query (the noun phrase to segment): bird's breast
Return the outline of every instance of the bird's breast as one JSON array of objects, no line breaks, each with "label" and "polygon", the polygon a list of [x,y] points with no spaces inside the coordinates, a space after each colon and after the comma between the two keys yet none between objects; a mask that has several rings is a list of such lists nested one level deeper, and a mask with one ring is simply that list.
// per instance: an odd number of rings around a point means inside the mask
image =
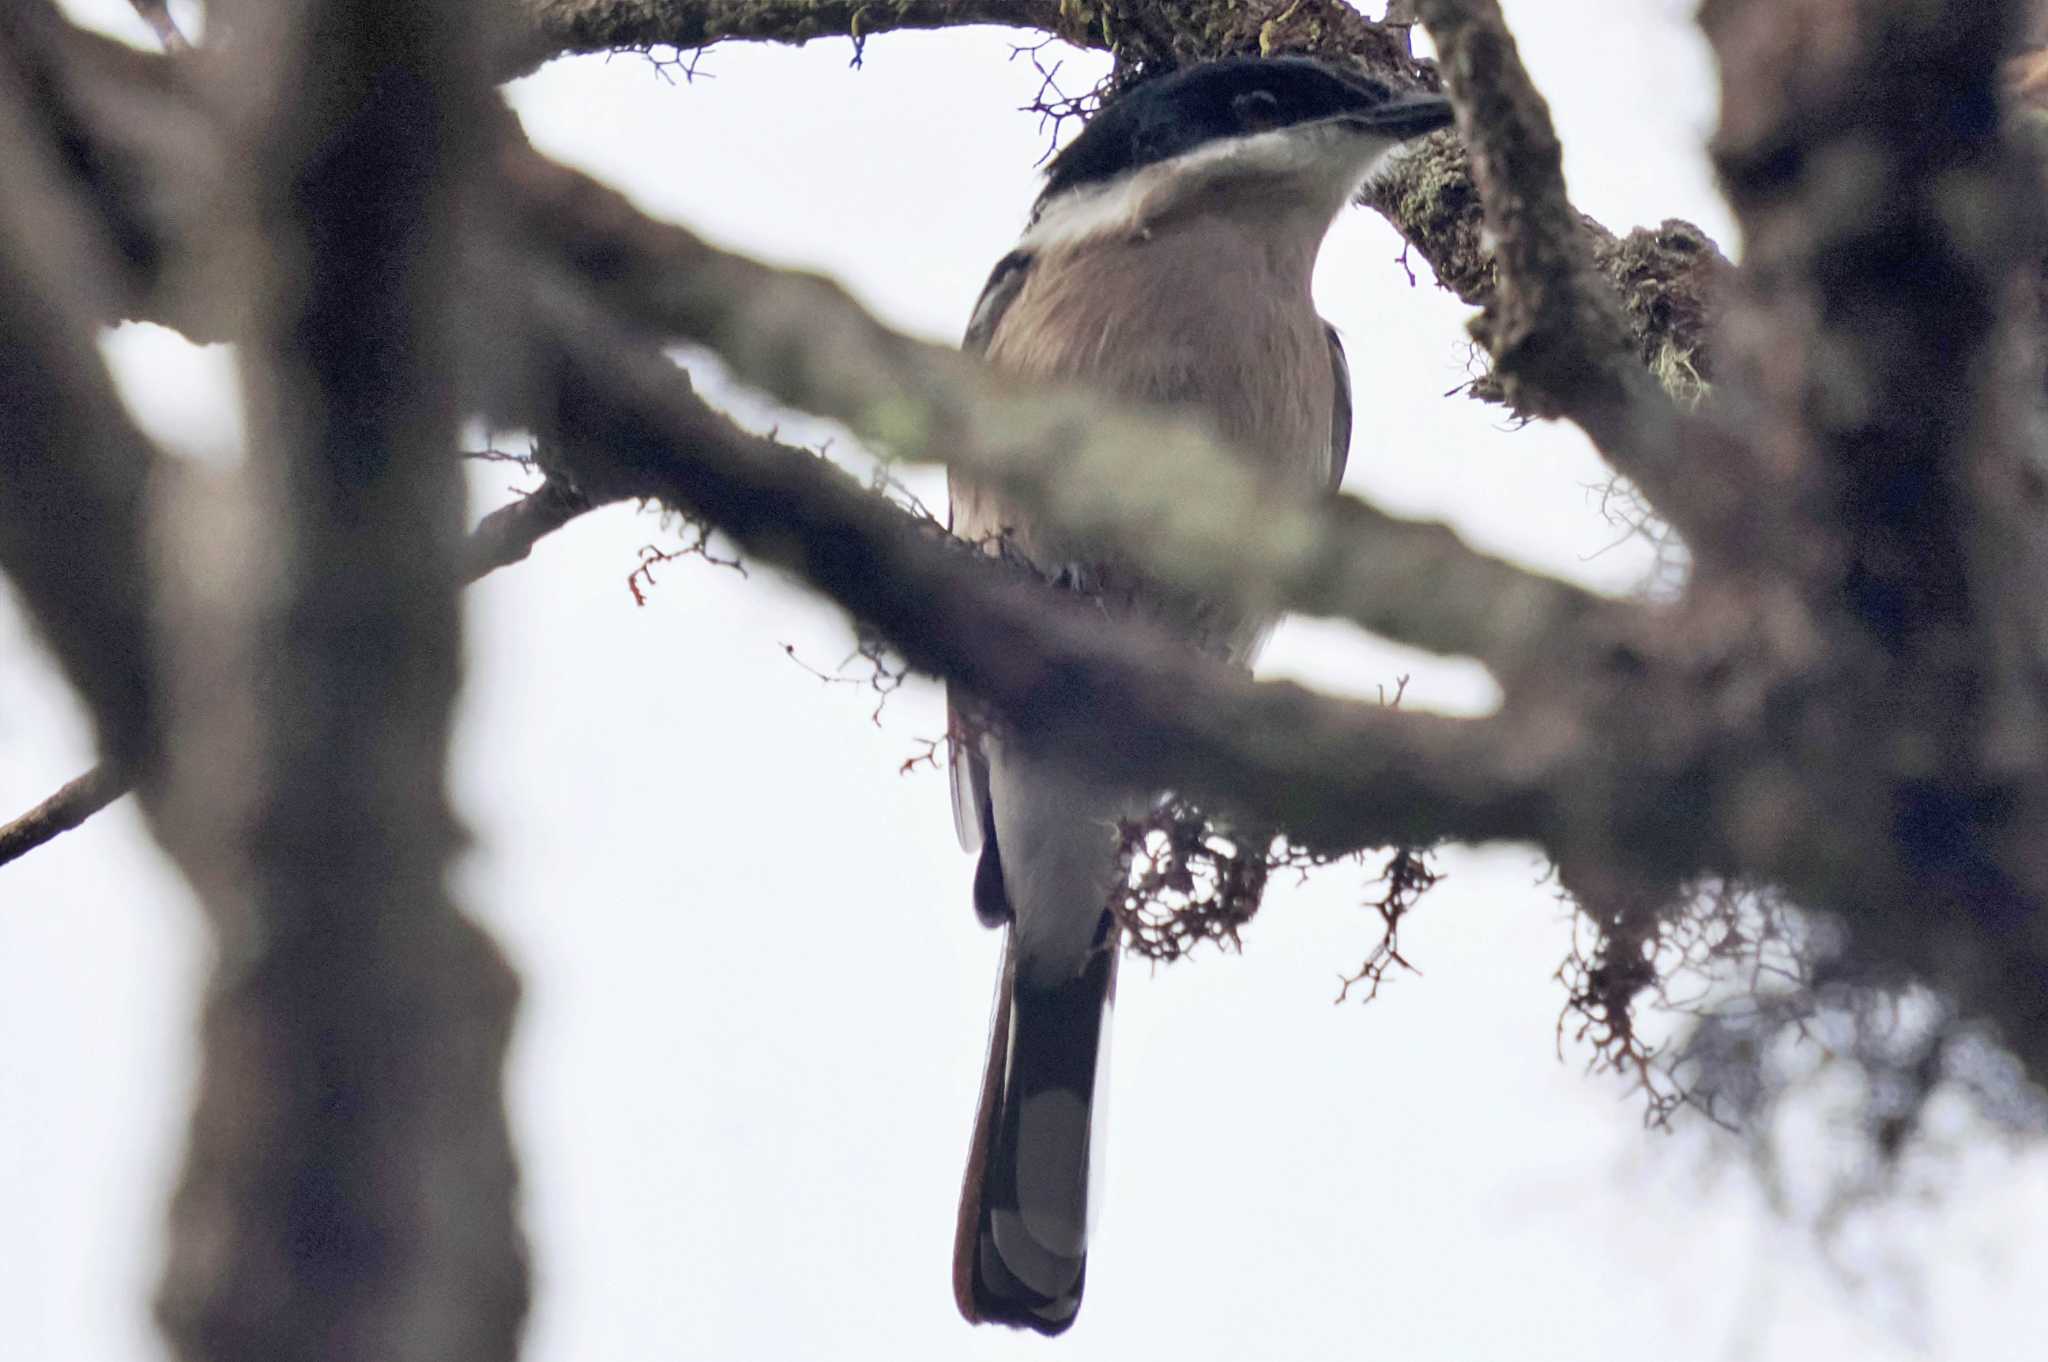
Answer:
[{"label": "bird's breast", "polygon": [[[1083,384],[1114,398],[1156,405],[1206,420],[1278,496],[1297,497],[1328,486],[1336,393],[1328,342],[1308,289],[1318,238],[1289,242],[1228,219],[1196,219],[1044,252],[1033,261],[1027,278],[995,327],[985,354],[991,365],[1026,377]],[[1038,525],[990,488],[956,478],[952,496],[955,532],[978,542],[1000,537],[1051,575],[1072,569],[1078,552],[1049,527]],[[1086,576],[1114,597],[1147,590],[1121,563],[1095,561],[1083,565]],[[1236,651],[1240,627],[1229,625],[1225,645]]]},{"label": "bird's breast", "polygon": [[1276,248],[1227,221],[1162,224],[1147,233],[1082,243],[1041,257],[992,336],[987,359],[1001,369],[1035,378],[1081,382],[1113,397],[1165,406],[1207,418],[1235,448],[1283,482],[1314,478],[1327,464],[1334,385],[1325,337],[1307,287],[1314,252]]}]

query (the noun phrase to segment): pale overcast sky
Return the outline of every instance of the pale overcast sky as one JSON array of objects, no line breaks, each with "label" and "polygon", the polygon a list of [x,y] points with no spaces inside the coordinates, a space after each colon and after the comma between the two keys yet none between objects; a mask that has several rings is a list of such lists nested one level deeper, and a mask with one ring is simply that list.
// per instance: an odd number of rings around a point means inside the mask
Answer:
[{"label": "pale overcast sky", "polygon": [[[1854,1262],[1919,1269],[1854,1292],[1702,1140],[1645,1135],[1639,1100],[1555,1038],[1569,925],[1526,847],[1446,852],[1448,876],[1403,938],[1423,976],[1400,978],[1370,1006],[1330,1004],[1375,935],[1354,869],[1275,888],[1241,955],[1124,975],[1115,1024],[1107,1193],[1080,1323],[1057,1341],[963,1326],[948,1291],[953,1209],[985,1036],[998,940],[975,926],[942,778],[898,769],[943,724],[936,687],[911,686],[872,724],[866,693],[822,685],[783,652],[829,669],[850,647],[844,620],[771,575],[674,564],[641,609],[624,582],[657,521],[620,508],[587,517],[468,594],[470,672],[452,781],[476,840],[456,875],[460,896],[504,939],[527,980],[511,1083],[537,1286],[527,1356],[538,1362],[779,1358],[1366,1359],[1687,1362],[2035,1358],[2048,1331],[2048,1157],[1962,1159],[1941,1212],[1879,1220]],[[848,42],[713,51],[686,85],[631,57],[557,63],[511,93],[541,147],[625,187],[643,207],[770,259],[829,271],[899,326],[950,342],[1027,211],[1044,135],[1024,105],[1038,80],[999,30],[877,37],[855,72]],[[162,1205],[178,1155],[207,947],[190,896],[125,803],[0,875],[0,1357],[135,1362],[164,1356],[149,1322]],[[1485,546],[1595,586],[1626,591],[1646,564],[1596,512],[1599,466],[1570,431],[1506,431],[1496,412],[1444,394],[1465,377],[1463,308],[1397,265],[1398,237],[1362,211],[1332,233],[1317,291],[1349,342],[1361,404],[1349,489],[1405,514],[1445,517]],[[1687,216],[1733,246],[1702,152],[1714,76],[1677,0],[1517,0],[1507,8],[1564,133],[1576,200],[1614,228]],[[24,809],[92,761],[82,715],[0,591],[0,816]],[[238,440],[225,355],[132,327],[108,342],[136,415],[172,448],[230,458]],[[1263,669],[1363,693],[1412,672],[1407,704],[1471,710],[1491,693],[1478,669],[1386,648],[1340,627],[1291,624]],[[66,0],[79,18],[146,41],[125,0]],[[504,499],[506,469],[476,476],[477,513]],[[1067,53],[1062,82],[1084,89],[1102,59]]]}]

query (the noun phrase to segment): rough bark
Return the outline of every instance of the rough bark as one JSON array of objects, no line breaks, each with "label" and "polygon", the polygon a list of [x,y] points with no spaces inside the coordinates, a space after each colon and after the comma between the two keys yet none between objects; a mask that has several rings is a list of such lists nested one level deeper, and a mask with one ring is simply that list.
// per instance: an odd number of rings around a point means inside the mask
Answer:
[{"label": "rough bark", "polygon": [[940,28],[980,23],[1054,28],[1063,22],[1061,0],[603,0],[497,0],[512,9],[518,21],[505,57],[507,72],[527,70],[560,55],[673,48],[688,50],[727,40],[762,40],[799,45],[818,38],[841,37],[860,43],[871,35],[899,30]]}]

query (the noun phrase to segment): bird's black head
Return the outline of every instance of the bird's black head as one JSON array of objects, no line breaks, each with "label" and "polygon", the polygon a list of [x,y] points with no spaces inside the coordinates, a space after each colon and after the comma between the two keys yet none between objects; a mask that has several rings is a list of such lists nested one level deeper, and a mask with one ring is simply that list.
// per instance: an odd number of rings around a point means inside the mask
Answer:
[{"label": "bird's black head", "polygon": [[1105,106],[1049,165],[1043,198],[1048,199],[1072,189],[1098,184],[1217,142],[1306,124],[1342,122],[1382,135],[1391,143],[1449,125],[1452,107],[1441,95],[1399,91],[1373,78],[1306,57],[1224,59],[1195,66],[1143,83]]}]

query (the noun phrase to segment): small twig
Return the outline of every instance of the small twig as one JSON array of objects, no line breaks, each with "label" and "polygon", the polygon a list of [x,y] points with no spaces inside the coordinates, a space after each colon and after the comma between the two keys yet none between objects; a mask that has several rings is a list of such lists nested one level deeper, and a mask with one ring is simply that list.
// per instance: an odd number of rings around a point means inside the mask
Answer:
[{"label": "small twig", "polygon": [[750,576],[744,564],[737,556],[726,558],[713,553],[710,547],[711,527],[702,521],[685,518],[685,524],[692,536],[680,547],[672,550],[651,544],[640,547],[638,564],[628,575],[627,584],[636,605],[643,608],[649,603],[651,590],[656,584],[653,568],[693,556],[714,566],[733,569],[743,577]]},{"label": "small twig", "polygon": [[1037,164],[1043,166],[1058,149],[1061,130],[1069,120],[1086,120],[1101,104],[1115,77],[1109,76],[1081,96],[1068,96],[1057,82],[1063,62],[1056,60],[1048,68],[1042,55],[1045,49],[1056,41],[1051,35],[1033,43],[1011,45],[1010,60],[1026,56],[1040,79],[1040,86],[1030,103],[1020,111],[1038,113],[1040,132],[1049,132],[1046,148]]},{"label": "small twig", "polygon": [[181,32],[168,8],[168,0],[131,0],[132,7],[150,27],[167,53],[177,54],[191,51],[191,45]]},{"label": "small twig", "polygon": [[1390,972],[1397,969],[1418,975],[1422,972],[1401,953],[1399,946],[1399,927],[1422,897],[1445,877],[1432,863],[1432,847],[1402,846],[1395,849],[1375,882],[1386,886],[1381,896],[1366,903],[1381,919],[1382,935],[1356,973],[1340,977],[1340,991],[1333,1003],[1343,1004],[1355,988],[1362,989],[1364,1003],[1376,999]]},{"label": "small twig", "polygon": [[490,463],[506,463],[515,464],[531,472],[536,466],[536,456],[535,452],[522,453],[490,447],[460,451],[460,457],[466,460]]},{"label": "small twig", "polygon": [[672,86],[676,83],[675,74],[679,73],[685,86],[692,84],[700,75],[707,80],[717,79],[713,74],[699,71],[699,64],[711,49],[710,43],[686,48],[668,46],[668,56],[661,55],[663,45],[652,45],[627,49],[643,56],[663,83]]},{"label": "small twig", "polygon": [[[909,668],[891,654],[886,641],[866,633],[857,633],[856,647],[832,674],[810,664],[798,655],[795,644],[782,644],[785,655],[804,671],[824,684],[865,686],[878,697],[869,718],[877,727],[881,727],[881,717],[889,699],[908,680]],[[930,748],[924,755],[906,761],[900,770],[906,774],[921,761],[930,761],[936,767],[936,748],[939,740],[918,739]],[[867,676],[847,675],[847,669],[857,657],[868,664],[869,672]]]},{"label": "small twig", "polygon": [[35,807],[0,828],[0,866],[18,858],[80,824],[129,790],[128,782],[109,767],[98,766],[61,787]]},{"label": "small twig", "polygon": [[947,745],[948,738],[915,738],[915,742],[920,750],[903,761],[899,767],[899,775],[907,775],[921,768],[937,771],[945,769],[939,754]]},{"label": "small twig", "polygon": [[[501,567],[526,559],[536,542],[593,507],[586,497],[563,483],[548,481],[532,493],[487,515],[468,539],[464,557],[463,582],[469,585]],[[131,788],[129,781],[106,766],[99,766],[61,787],[38,805],[0,827],[0,866],[20,857],[81,824]]]},{"label": "small twig", "polygon": [[1418,278],[1410,262],[1410,255],[1413,248],[1412,244],[1404,240],[1402,249],[1395,259],[1395,263],[1401,267],[1406,275],[1411,289],[1417,286]]}]

